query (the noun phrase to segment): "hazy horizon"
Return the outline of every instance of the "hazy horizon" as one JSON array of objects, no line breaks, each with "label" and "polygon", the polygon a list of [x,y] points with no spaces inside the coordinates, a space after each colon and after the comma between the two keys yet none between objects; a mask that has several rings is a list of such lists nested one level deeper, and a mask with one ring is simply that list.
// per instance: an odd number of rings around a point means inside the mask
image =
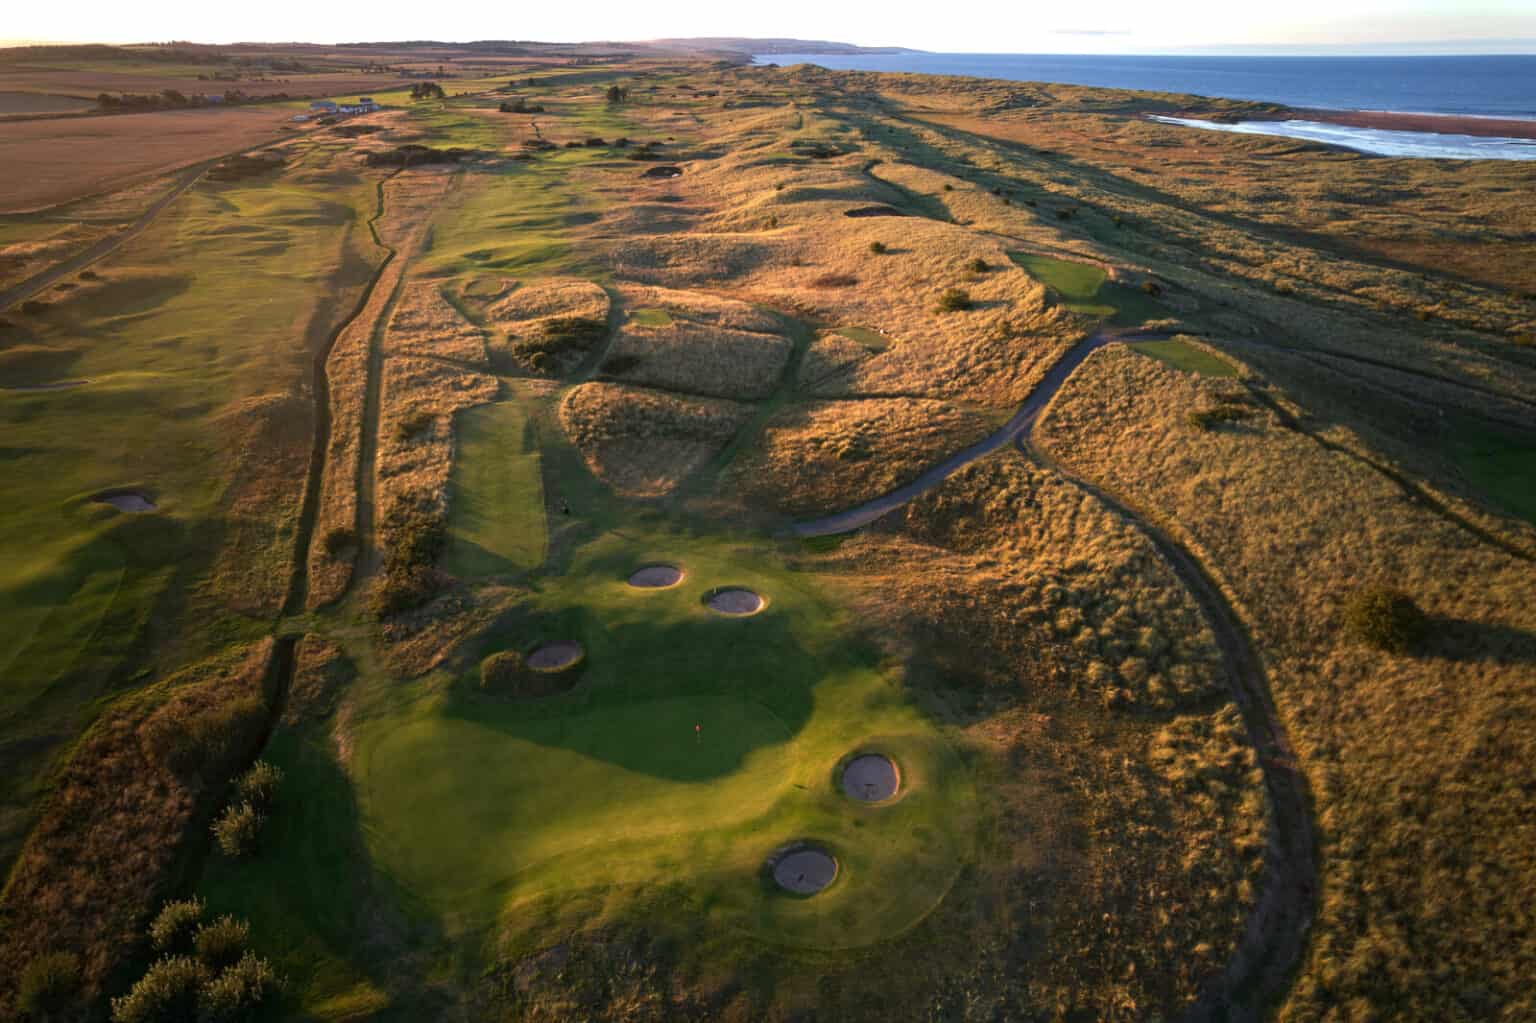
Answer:
[{"label": "hazy horizon", "polygon": [[276,0],[253,8],[174,3],[136,9],[92,0],[66,9],[34,4],[9,13],[5,45],[91,43],[125,44],[173,39],[222,45],[238,42],[308,42],[326,46],[342,42],[423,40],[461,42],[503,39],[565,43],[585,41],[622,43],[715,37],[804,39],[960,53],[1127,55],[1463,55],[1536,53],[1536,10],[1525,0],[1357,0],[1345,6],[1334,0],[1291,0],[1282,11],[1242,9],[1216,0],[1172,0],[1153,9],[1138,0],[1101,0],[1088,18],[1076,11],[1019,14],[1013,9],[983,7],[945,19],[867,3],[828,5],[806,0],[785,0],[769,9],[723,9],[699,0],[682,0],[647,6],[601,3],[580,8],[530,9],[509,17],[504,8],[476,0],[445,9],[379,8],[368,11],[364,26],[353,9]]}]

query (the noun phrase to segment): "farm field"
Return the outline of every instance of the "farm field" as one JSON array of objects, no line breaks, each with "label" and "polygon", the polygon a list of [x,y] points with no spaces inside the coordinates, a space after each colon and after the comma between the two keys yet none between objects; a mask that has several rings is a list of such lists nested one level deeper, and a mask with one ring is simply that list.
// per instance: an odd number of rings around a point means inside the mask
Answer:
[{"label": "farm field", "polygon": [[[700,54],[404,45],[260,50],[260,66],[380,100],[382,111],[279,130],[305,102],[0,123],[0,154],[22,171],[0,190],[0,288],[28,284],[0,313],[0,1019],[137,1019],[168,983],[201,1016],[255,1020],[764,1021],[1524,1018],[1536,948],[1523,925],[1536,869],[1523,835],[1536,696],[1536,510],[1528,485],[1536,372],[1523,338],[1536,306],[1498,274],[1439,276],[1430,262],[1371,255],[1451,194],[1438,172],[1299,146],[1272,156],[1301,179],[1383,192],[1356,244],[1254,170],[1273,142],[1213,134],[1199,146],[1140,115],[1167,109],[1168,97],[1022,83],[747,66]],[[48,70],[0,59],[0,91],[45,95],[94,75],[184,81],[247,49],[149,47]],[[1471,162],[1456,188],[1514,223],[1535,173]],[[444,95],[398,87],[442,62]],[[1233,166],[1228,196],[1186,171]],[[1423,197],[1388,185],[1401,173],[1438,185]]]}]

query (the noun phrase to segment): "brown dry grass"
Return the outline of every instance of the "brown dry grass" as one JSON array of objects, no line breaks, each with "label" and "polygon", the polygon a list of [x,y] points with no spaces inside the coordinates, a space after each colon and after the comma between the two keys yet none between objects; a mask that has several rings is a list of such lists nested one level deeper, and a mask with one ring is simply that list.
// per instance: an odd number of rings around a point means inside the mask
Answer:
[{"label": "brown dry grass", "polygon": [[327,363],[332,419],[330,441],[326,456],[319,508],[309,556],[307,604],[312,608],[338,600],[352,580],[353,558],[332,558],[326,551],[325,538],[337,530],[355,530],[358,522],[358,495],[364,410],[373,334],[388,312],[407,265],[426,237],[428,220],[434,203],[452,186],[453,177],[437,171],[425,170],[399,174],[384,183],[385,215],[378,223],[379,235],[398,252],[382,272],[361,313],[345,326],[335,343]]},{"label": "brown dry grass", "polygon": [[443,296],[439,281],[415,280],[404,285],[395,305],[385,337],[386,355],[403,354],[444,358],[484,368],[488,365],[484,333],[465,319]]},{"label": "brown dry grass", "polygon": [[790,405],[776,412],[766,423],[758,445],[731,466],[731,481],[754,502],[798,518],[841,510],[865,502],[910,481],[927,468],[992,432],[993,424],[981,416],[943,402],[919,399],[873,399],[857,401],[832,401]]},{"label": "brown dry grass", "polygon": [[288,111],[251,109],[210,110],[206,109],[102,117],[0,122],[0,145],[5,146],[7,174],[0,186],[0,212],[31,210],[118,188],[191,164],[276,138],[290,115]]},{"label": "brown dry grass", "polygon": [[[9,877],[2,898],[5,927],[0,933],[0,1005],[9,1013],[17,979],[30,959],[45,952],[68,951],[80,956],[83,1000],[98,996],[109,974],[138,944],[152,908],[182,879],[175,876],[190,838],[202,830],[231,773],[252,756],[265,721],[275,640],[269,638],[199,664],[115,704],[80,740],[55,781],[54,788]],[[161,760],[153,736],[164,730],[185,734],[200,721],[219,729],[218,743],[196,770],[178,770]]]},{"label": "brown dry grass", "polygon": [[765,398],[775,390],[794,346],[785,336],[695,324],[681,319],[668,326],[647,327],[631,321],[618,332],[603,366],[610,371],[623,380],[698,395],[747,400]]},{"label": "brown dry grass", "polygon": [[577,278],[545,278],[517,285],[503,297],[477,299],[472,293],[465,295],[468,302],[481,305],[486,323],[494,330],[490,347],[499,364],[509,364],[521,372],[562,376],[575,368],[607,337],[611,301],[606,290],[591,281]]},{"label": "brown dry grass", "polygon": [[285,703],[282,724],[291,728],[309,722],[329,718],[335,711],[345,688],[356,676],[356,667],[340,646],[330,640],[312,633],[302,637],[296,645],[294,671]]},{"label": "brown dry grass", "polygon": [[[1388,478],[1261,413],[1225,429],[1199,430],[1183,421],[1188,411],[1208,403],[1216,386],[1122,352],[1105,351],[1092,358],[1050,411],[1041,438],[1059,458],[1150,512],[1199,554],[1241,608],[1269,662],[1276,702],[1314,788],[1327,868],[1311,952],[1282,1018],[1442,1018],[1498,1012],[1511,1019],[1536,1011],[1527,982],[1536,964],[1527,893],[1536,881],[1536,859],[1518,824],[1536,813],[1529,790],[1514,781],[1513,766],[1531,762],[1533,730],[1520,725],[1536,713],[1536,581],[1528,562],[1510,557],[1405,496]],[[1338,608],[1351,591],[1371,582],[1405,590],[1431,616],[1431,637],[1417,655],[1395,656],[1355,645],[1341,634]]]},{"label": "brown dry grass", "polygon": [[752,415],[750,407],[730,401],[679,396],[646,389],[606,383],[586,383],[569,391],[558,408],[561,425],[594,476],[628,497],[656,497],[668,494],[727,443]]}]

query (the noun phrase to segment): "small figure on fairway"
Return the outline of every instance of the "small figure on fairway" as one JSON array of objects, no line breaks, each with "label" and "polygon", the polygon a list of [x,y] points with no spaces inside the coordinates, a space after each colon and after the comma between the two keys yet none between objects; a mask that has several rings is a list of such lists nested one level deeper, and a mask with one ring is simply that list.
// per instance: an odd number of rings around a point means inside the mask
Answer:
[{"label": "small figure on fairway", "polygon": [[567,516],[571,515],[571,507],[568,500],[563,497],[560,502],[560,509],[563,515]]}]

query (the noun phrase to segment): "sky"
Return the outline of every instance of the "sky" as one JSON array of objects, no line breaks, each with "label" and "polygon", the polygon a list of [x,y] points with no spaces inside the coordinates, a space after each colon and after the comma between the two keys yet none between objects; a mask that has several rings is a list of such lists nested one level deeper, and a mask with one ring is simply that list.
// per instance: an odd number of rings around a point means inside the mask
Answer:
[{"label": "sky", "polygon": [[421,4],[262,0],[256,3],[75,0],[70,3],[9,3],[0,31],[10,41],[144,42],[175,39],[214,43],[240,41],[352,41],[517,39],[551,41],[620,40],[699,36],[794,37],[954,52],[1026,53],[1331,52],[1395,52],[1536,53],[1536,0],[1282,0],[1258,4],[1248,0],[1094,0],[1090,3],[1034,5],[1025,0],[977,0],[954,7],[897,0],[778,0],[764,4],[706,0],[616,0],[511,4],[501,0],[455,0],[451,3]]}]

